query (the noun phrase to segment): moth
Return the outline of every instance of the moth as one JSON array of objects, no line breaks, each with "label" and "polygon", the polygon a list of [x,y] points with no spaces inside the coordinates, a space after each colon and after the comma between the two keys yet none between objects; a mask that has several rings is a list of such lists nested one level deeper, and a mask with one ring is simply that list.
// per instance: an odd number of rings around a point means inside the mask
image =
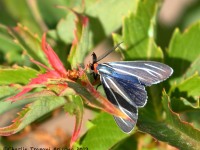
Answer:
[{"label": "moth", "polygon": [[130,133],[136,124],[138,117],[138,108],[144,107],[147,102],[147,92],[145,89],[146,86],[150,86],[156,84],[165,80],[171,76],[173,72],[173,69],[167,65],[159,62],[153,61],[126,61],[110,62],[99,64],[97,63],[118,47],[121,43],[104,55],[98,58],[95,53],[92,54],[93,58],[93,62],[90,65],[90,67],[93,72],[94,79],[97,79],[100,75],[100,80],[108,100],[116,107],[128,116],[132,120],[126,120],[120,117],[114,116],[114,118],[117,124],[121,129],[123,131],[126,133]]}]

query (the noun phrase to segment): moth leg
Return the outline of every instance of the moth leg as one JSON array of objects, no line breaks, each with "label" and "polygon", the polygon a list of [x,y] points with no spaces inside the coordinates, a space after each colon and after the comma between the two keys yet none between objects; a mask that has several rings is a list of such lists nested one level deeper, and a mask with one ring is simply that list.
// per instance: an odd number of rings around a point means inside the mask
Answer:
[{"label": "moth leg", "polygon": [[97,85],[96,90],[98,90],[98,87],[102,85],[101,83]]}]

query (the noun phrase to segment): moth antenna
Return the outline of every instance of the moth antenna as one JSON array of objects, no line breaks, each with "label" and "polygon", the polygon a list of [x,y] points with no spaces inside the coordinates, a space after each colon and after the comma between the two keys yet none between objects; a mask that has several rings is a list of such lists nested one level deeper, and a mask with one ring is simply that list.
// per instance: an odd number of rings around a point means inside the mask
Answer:
[{"label": "moth antenna", "polygon": [[100,61],[101,60],[111,53],[112,52],[117,48],[123,49],[120,47],[120,44],[124,43],[122,42],[121,42],[119,43],[114,47],[106,53],[97,58],[96,62]]}]

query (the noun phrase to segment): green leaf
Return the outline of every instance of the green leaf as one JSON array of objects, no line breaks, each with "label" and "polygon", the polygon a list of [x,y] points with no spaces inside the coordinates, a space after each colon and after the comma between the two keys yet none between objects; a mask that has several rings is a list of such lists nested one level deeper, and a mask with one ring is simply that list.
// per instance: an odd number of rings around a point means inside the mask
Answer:
[{"label": "green leaf", "polygon": [[195,74],[189,78],[188,78],[185,80],[173,86],[172,87],[170,91],[172,92],[176,92],[177,89],[178,91],[179,92],[185,93],[185,95],[189,97],[191,96],[194,97],[199,97],[200,93],[200,87],[199,89],[200,81],[200,77],[197,73]]},{"label": "green leaf", "polygon": [[157,1],[153,0],[149,1],[141,0],[139,2],[137,10],[135,14],[132,13],[125,17],[123,24],[123,37],[125,45],[127,46],[126,51],[123,51],[124,58],[125,60],[142,59],[162,59],[163,56],[162,51],[156,44],[154,39],[155,37],[154,25],[155,15],[157,9],[156,8]]},{"label": "green leaf", "polygon": [[198,111],[200,110],[200,106],[199,108],[198,103],[196,104],[194,104],[190,102],[184,98],[180,97],[181,98],[173,98],[175,97],[171,98],[171,105],[170,105],[173,111],[177,112],[178,113],[189,111]]},{"label": "green leaf", "polygon": [[0,101],[2,101],[2,99],[6,98],[13,94],[14,92],[15,94],[16,88],[17,87],[11,86],[1,86],[0,89]]},{"label": "green leaf", "polygon": [[[190,124],[186,122],[181,121],[181,120],[178,114],[174,113],[169,106],[169,98],[167,94],[165,93],[163,93],[163,99],[162,97],[163,103],[163,104],[166,114],[166,122],[169,126],[169,130],[171,125],[172,129],[173,131],[174,129],[174,134],[171,134],[175,137],[172,139],[176,139],[174,138],[176,137],[180,139],[178,140],[173,141],[174,146],[178,147],[181,149],[199,149],[200,147],[200,145],[198,144],[200,141],[200,131],[196,129]],[[179,138],[180,136],[181,138],[181,139]]]},{"label": "green leaf", "polygon": [[17,108],[22,108],[20,107],[30,103],[34,101],[33,99],[29,99],[25,101],[18,101],[14,103],[10,104],[12,103],[7,101],[2,102],[4,101],[0,101],[0,114],[6,113],[7,111]]},{"label": "green leaf", "polygon": [[[74,31],[76,26],[74,21],[76,18],[76,17],[71,11],[70,14],[69,12],[65,18],[60,20],[57,26],[57,33],[60,39],[67,44],[71,44],[74,39],[74,32],[71,31]],[[64,34],[65,33],[67,34]]]},{"label": "green leaf", "polygon": [[27,84],[30,80],[32,78],[37,77],[35,76],[39,73],[36,70],[26,67],[23,68],[19,67],[15,69],[0,69],[0,85],[5,85],[18,83],[23,84]]},{"label": "green leaf", "polygon": [[67,98],[69,98],[69,102],[68,100],[67,102],[64,106],[64,110],[70,114],[73,115],[75,115],[76,118],[75,127],[71,140],[70,145],[71,148],[73,144],[77,139],[81,128],[83,116],[83,102],[81,97],[76,95],[72,95]]},{"label": "green leaf", "polygon": [[137,145],[138,145],[136,140],[133,136],[129,136],[131,137],[126,138],[118,143],[115,147],[112,148],[112,150],[124,150],[122,149],[127,150],[137,150]]},{"label": "green leaf", "polygon": [[7,27],[3,25],[0,24],[0,43],[4,43],[2,44],[0,44],[0,52],[3,52],[1,53],[5,54],[0,57],[0,61],[2,61],[1,59],[5,60],[9,63],[19,62],[17,63],[22,64],[22,59],[23,61],[21,54],[21,48],[15,43],[14,43],[12,38],[7,31]]},{"label": "green leaf", "polygon": [[34,102],[33,103],[28,105],[20,112],[18,116],[11,125],[6,127],[0,128],[0,135],[3,136],[7,136],[18,132],[28,125],[42,116],[63,105],[65,102],[65,101],[62,97],[52,96],[50,97],[40,97],[34,98],[38,100]]},{"label": "green leaf", "polygon": [[29,56],[43,64],[49,65],[48,64],[47,60],[41,48],[41,41],[38,37],[38,36],[34,34],[29,30],[25,27],[20,24],[17,24],[19,25],[15,28],[10,28],[10,32],[12,36],[16,39],[18,44],[25,50],[26,50],[29,55]]},{"label": "green leaf", "polygon": [[163,94],[162,100],[165,113],[165,117],[160,122],[156,122],[150,118],[147,117],[145,121],[144,119],[143,122],[138,123],[138,126],[141,131],[146,132],[150,134],[155,138],[162,141],[169,143],[171,145],[176,147],[180,149],[189,150],[193,150],[200,149],[200,144],[199,146],[200,138],[200,131],[196,129],[190,124],[186,122],[181,121],[181,120],[178,114],[173,112],[169,106],[169,103],[170,99],[167,94],[164,91]]},{"label": "green leaf", "polygon": [[184,79],[191,76],[195,73],[196,73],[200,74],[200,66],[199,68],[200,64],[200,57],[199,55],[196,59],[196,61],[195,59],[187,70],[185,74],[183,76]]},{"label": "green leaf", "polygon": [[71,115],[75,115],[77,113],[83,112],[83,108],[81,108],[82,106],[80,105],[84,104],[80,101],[82,101],[81,97],[80,97],[77,95],[72,95],[68,96],[68,98],[69,99],[64,106],[64,110]]},{"label": "green leaf", "polygon": [[12,105],[10,101],[4,101],[4,100],[12,95],[16,94],[17,92],[17,88],[13,86],[1,86],[0,89],[0,114],[2,114],[6,112],[15,108],[19,108],[19,106],[24,106],[26,104],[33,102],[34,99],[27,99],[23,101],[18,101],[14,103],[12,103]]},{"label": "green leaf", "polygon": [[[43,21],[43,26],[41,28],[43,27],[44,29],[44,25],[47,24],[47,26],[51,29],[55,28],[55,27],[60,19],[64,17],[65,17],[66,13],[66,10],[55,7],[58,6],[64,6],[69,7],[70,4],[68,4],[73,2],[62,0],[45,0],[39,1],[41,0],[36,0],[35,5],[36,5],[38,9],[38,12],[41,16],[40,15],[41,19],[40,21]],[[38,17],[40,16],[35,16]]]},{"label": "green leaf", "polygon": [[73,44],[71,48],[71,51],[68,59],[71,64],[72,68],[77,68],[77,64],[78,65],[83,63],[85,58],[89,52],[89,32],[88,28],[89,24],[88,19],[87,17],[83,16],[80,15],[75,12],[74,12],[77,18],[76,22],[75,37]]},{"label": "green leaf", "polygon": [[103,0],[100,0],[96,1],[85,1],[86,8],[85,12],[88,17],[89,17],[90,23],[90,28],[92,32],[92,37],[93,43],[97,44],[98,43],[106,37],[107,37],[114,31],[115,31],[121,27],[122,18],[130,12],[130,11],[135,10],[135,9],[137,5],[138,1],[126,0],[121,1],[111,0],[107,1]]},{"label": "green leaf", "polygon": [[88,149],[97,150],[101,149],[102,150],[106,150],[110,149],[116,144],[120,141],[124,139],[130,135],[124,133],[119,129],[111,115],[104,113],[102,113],[99,115],[92,121],[93,125],[88,131],[80,140],[79,145],[80,143],[81,147],[87,147]]},{"label": "green leaf", "polygon": [[187,122],[191,122],[194,127],[198,129],[200,129],[200,120],[197,118],[199,118],[199,114],[200,112],[199,108],[200,107],[196,108],[196,105],[195,108],[192,108],[191,111],[187,111],[181,114],[182,118],[186,120]]},{"label": "green leaf", "polygon": [[120,35],[116,33],[113,33],[112,35],[113,41],[115,42],[114,46],[115,45],[119,43],[123,42],[123,37]]},{"label": "green leaf", "polygon": [[168,64],[174,69],[174,75],[175,77],[179,77],[187,70],[190,65],[195,59],[199,57],[200,53],[199,49],[200,45],[199,38],[200,40],[200,22],[199,22],[186,29],[185,32],[181,33],[178,28],[175,30],[172,38],[169,45],[168,53],[169,57],[167,60]]},{"label": "green leaf", "polygon": [[[19,3],[16,1],[10,1],[4,0],[0,3],[6,8],[6,10],[10,16],[10,19],[13,19],[15,23],[19,22],[31,29],[34,32],[40,34],[42,33],[42,28],[41,30],[40,23],[35,19],[39,16],[36,16],[36,13],[38,13],[34,11],[37,9],[34,9],[35,3],[34,1],[27,1],[23,0]],[[17,5],[17,10],[16,8]]]}]

